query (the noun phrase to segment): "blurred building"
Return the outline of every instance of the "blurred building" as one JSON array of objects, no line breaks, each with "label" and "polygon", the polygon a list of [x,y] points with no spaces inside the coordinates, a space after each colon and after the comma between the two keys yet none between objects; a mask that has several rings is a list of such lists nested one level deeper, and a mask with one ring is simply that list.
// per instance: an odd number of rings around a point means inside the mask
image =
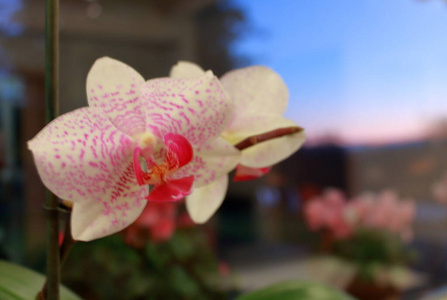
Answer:
[{"label": "blurred building", "polygon": [[[228,196],[220,213],[224,219],[231,219],[231,224],[238,223],[239,232],[246,232],[246,241],[258,240],[262,243],[296,242],[302,232],[300,226],[302,203],[320,194],[327,188],[336,188],[342,190],[350,197],[366,192],[380,192],[387,189],[395,190],[401,197],[414,199],[418,205],[418,216],[415,227],[419,239],[440,243],[447,235],[434,228],[447,225],[447,211],[435,203],[432,191],[432,185],[443,176],[447,169],[447,139],[428,139],[422,141],[403,144],[394,144],[383,146],[348,147],[331,143],[304,147],[287,159],[274,167],[271,172],[264,177],[251,182],[232,183]],[[239,214],[240,218],[236,219],[234,211],[242,210]],[[250,222],[256,222],[250,226]]]},{"label": "blurred building", "polygon": [[444,174],[447,169],[447,140],[441,140],[437,141],[423,141],[415,143],[400,144],[374,148],[353,150],[350,155],[349,184],[349,189],[351,193],[356,194],[366,191],[378,191],[382,189],[395,189],[402,197],[409,197],[421,202],[433,202],[433,197],[431,187],[435,181],[439,179]]}]

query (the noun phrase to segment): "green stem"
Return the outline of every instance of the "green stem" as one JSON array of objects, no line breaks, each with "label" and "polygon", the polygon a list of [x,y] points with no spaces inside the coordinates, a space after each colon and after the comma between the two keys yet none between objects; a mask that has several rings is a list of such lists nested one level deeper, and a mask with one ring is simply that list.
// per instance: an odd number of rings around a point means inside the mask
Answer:
[{"label": "green stem", "polygon": [[[71,214],[69,214],[69,216],[65,223],[64,238],[59,250],[60,262],[60,268],[62,268],[64,263],[65,262],[67,258],[69,253],[73,247],[76,242],[73,238],[71,234]],[[47,278],[41,291],[36,298],[36,300],[45,300],[48,293],[48,278]],[[68,212],[71,213],[71,211]]]},{"label": "green stem", "polygon": [[[59,79],[59,0],[46,0],[46,20],[45,24],[46,44],[45,84],[46,102],[46,122],[48,123],[58,115]],[[59,232],[59,221],[57,213],[58,204],[58,200],[56,196],[48,191],[45,204],[48,209],[52,212],[48,218],[47,223],[47,286],[46,293],[42,293],[45,300],[59,300],[60,270],[60,260],[58,240]]]},{"label": "green stem", "polygon": [[46,35],[46,47],[45,51],[46,55],[45,75],[46,93],[46,122],[48,123],[57,117],[59,108],[59,0],[46,0],[46,21],[45,25]]}]

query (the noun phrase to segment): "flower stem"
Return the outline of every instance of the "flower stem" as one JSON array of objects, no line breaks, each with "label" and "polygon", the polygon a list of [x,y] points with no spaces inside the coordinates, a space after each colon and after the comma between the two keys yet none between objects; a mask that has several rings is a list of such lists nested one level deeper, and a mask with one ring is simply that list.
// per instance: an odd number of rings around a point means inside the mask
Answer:
[{"label": "flower stem", "polygon": [[257,135],[252,136],[245,139],[240,142],[234,146],[236,148],[240,150],[243,150],[250,147],[263,142],[273,139],[300,132],[302,132],[304,129],[300,127],[296,126],[292,127],[288,127],[276,129],[268,132]]},{"label": "flower stem", "polygon": [[[54,119],[58,114],[59,80],[59,11],[59,0],[46,0],[45,33],[46,37],[46,47],[45,51],[46,55],[45,74],[46,112],[46,121],[47,123]],[[54,213],[49,214],[47,222],[47,280],[46,289],[44,288],[38,297],[50,300],[59,300],[60,270],[60,261],[58,240],[59,232],[59,221],[57,212],[58,206],[58,200],[55,195],[47,191],[45,206],[49,211]]]},{"label": "flower stem", "polygon": [[[67,258],[69,253],[76,242],[73,238],[71,234],[71,219],[70,221],[71,214],[71,210],[67,209],[68,215],[68,219],[66,220],[64,234],[64,238],[59,250],[60,263],[60,267],[61,269],[63,265]],[[45,282],[41,292],[37,296],[36,300],[45,300],[48,293],[48,287],[49,283],[48,278]]]},{"label": "flower stem", "polygon": [[65,226],[64,237],[62,244],[60,248],[60,261],[61,267],[62,267],[66,260],[70,251],[76,242],[73,238],[71,234],[71,219],[70,221],[71,214],[70,214]]},{"label": "flower stem", "polygon": [[46,101],[46,122],[48,123],[57,117],[59,109],[59,0],[46,0],[46,21],[45,25],[46,43],[45,56],[46,54],[45,69]]}]

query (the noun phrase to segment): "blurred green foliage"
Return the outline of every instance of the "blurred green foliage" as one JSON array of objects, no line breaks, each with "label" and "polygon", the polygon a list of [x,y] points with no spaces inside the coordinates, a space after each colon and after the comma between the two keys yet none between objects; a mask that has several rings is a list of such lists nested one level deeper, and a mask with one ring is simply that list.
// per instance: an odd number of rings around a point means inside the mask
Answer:
[{"label": "blurred green foliage", "polygon": [[197,228],[179,229],[168,242],[153,243],[148,240],[143,248],[133,248],[125,244],[121,235],[116,235],[87,243],[78,243],[73,249],[63,270],[63,282],[87,300],[94,299],[187,299],[226,299],[224,281],[219,272],[219,264],[205,234]]},{"label": "blurred green foliage", "polygon": [[353,300],[353,298],[340,291],[330,287],[317,283],[305,281],[289,281],[273,285],[253,292],[245,294],[237,298],[236,300]]},{"label": "blurred green foliage", "polygon": [[334,254],[355,264],[357,268],[357,275],[362,280],[371,281],[375,279],[377,266],[382,266],[390,267],[399,266],[406,266],[416,259],[416,254],[405,245],[399,236],[387,231],[362,229],[358,229],[350,239],[335,241],[332,250]]}]

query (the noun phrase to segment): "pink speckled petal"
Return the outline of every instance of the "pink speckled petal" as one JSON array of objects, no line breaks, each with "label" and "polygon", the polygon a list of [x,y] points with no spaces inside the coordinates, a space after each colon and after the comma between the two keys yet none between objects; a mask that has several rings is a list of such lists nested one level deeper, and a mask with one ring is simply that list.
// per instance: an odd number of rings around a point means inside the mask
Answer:
[{"label": "pink speckled petal", "polygon": [[221,79],[222,84],[234,100],[234,112],[228,126],[228,130],[235,130],[246,122],[246,117],[255,116],[259,114],[264,114],[283,115],[286,109],[289,95],[287,87],[281,77],[275,72],[267,67],[259,66],[253,66],[227,72]]},{"label": "pink speckled petal", "polygon": [[210,184],[200,188],[195,188],[193,193],[187,197],[186,202],[186,206],[189,214],[191,218],[194,222],[199,224],[204,223],[210,219],[221,205],[225,197],[228,185],[228,175],[224,175],[214,181]]},{"label": "pink speckled petal", "polygon": [[173,133],[180,134],[188,140],[193,147],[203,145],[209,141],[219,136],[224,129],[230,116],[232,108],[232,100],[224,90],[219,81],[211,72],[207,72],[204,76],[196,79],[179,79],[165,78],[150,80],[142,87],[141,93],[142,101],[145,110],[147,123],[147,130],[153,133],[159,138],[168,133]]},{"label": "pink speckled petal", "polygon": [[[242,156],[240,164],[253,168],[262,168],[271,166],[287,158],[299,149],[305,141],[305,135],[303,131],[297,133],[263,142],[248,148],[242,151]],[[298,126],[296,123],[279,115],[257,115],[247,119],[245,124],[241,124],[231,132],[225,132],[224,137],[233,144],[251,136],[271,131],[276,129],[290,127]]]},{"label": "pink speckled petal", "polygon": [[149,194],[147,198],[148,201],[164,202],[171,201],[176,201],[181,199],[190,194],[191,194],[194,181],[194,176],[190,176],[182,178],[170,180],[163,184],[155,187]]},{"label": "pink speckled petal", "polygon": [[210,183],[216,179],[228,173],[236,167],[241,157],[241,152],[235,148],[225,140],[221,138],[218,138],[204,146],[194,149],[194,157],[191,162],[173,174],[173,178],[179,178],[191,175],[195,175],[194,187],[201,187]]},{"label": "pink speckled petal", "polygon": [[145,117],[141,110],[141,106],[139,97],[140,87],[145,82],[143,77],[132,68],[121,62],[108,57],[104,57],[97,60],[89,71],[87,78],[87,92],[88,102],[91,107],[96,107],[102,109],[107,115],[118,129],[131,136],[145,131]]},{"label": "pink speckled petal", "polygon": [[103,112],[95,108],[81,108],[61,116],[54,120],[43,129],[28,143],[28,147],[32,151],[39,175],[46,186],[60,198],[76,202],[99,202],[104,201],[113,202],[115,198],[128,194],[128,190],[137,183],[134,175],[132,159],[134,141],[130,137],[116,129]]},{"label": "pink speckled petal", "polygon": [[205,72],[201,67],[194,63],[185,61],[180,61],[170,69],[170,77],[173,78],[186,79],[193,78],[197,78],[202,76],[206,73]]},{"label": "pink speckled petal", "polygon": [[144,198],[147,193],[147,189],[142,189],[137,186],[127,191],[127,195],[123,195],[117,198],[112,202],[103,201],[101,202],[86,202],[74,203],[71,219],[72,233],[74,240],[89,241],[110,235],[120,231],[134,222],[141,214],[147,202]]}]

